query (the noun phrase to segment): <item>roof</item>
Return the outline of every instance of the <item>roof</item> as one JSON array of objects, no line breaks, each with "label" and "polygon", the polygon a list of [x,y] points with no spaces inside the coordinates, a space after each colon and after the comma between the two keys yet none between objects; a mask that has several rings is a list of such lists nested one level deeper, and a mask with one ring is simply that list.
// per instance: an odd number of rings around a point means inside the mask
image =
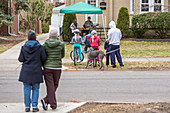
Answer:
[{"label": "roof", "polygon": [[73,14],[103,14],[102,10],[99,8],[89,4],[82,2],[78,2],[80,3],[73,4],[60,10],[60,13]]},{"label": "roof", "polygon": [[63,5],[53,8],[53,12],[59,13],[61,9],[65,8],[67,6],[64,5]]}]

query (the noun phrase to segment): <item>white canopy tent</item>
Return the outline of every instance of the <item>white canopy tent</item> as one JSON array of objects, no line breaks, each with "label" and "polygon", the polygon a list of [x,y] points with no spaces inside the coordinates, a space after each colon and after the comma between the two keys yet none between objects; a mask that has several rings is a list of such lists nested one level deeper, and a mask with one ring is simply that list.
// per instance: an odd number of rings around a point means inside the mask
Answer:
[{"label": "white canopy tent", "polygon": [[66,7],[66,5],[63,5],[55,8],[53,8],[53,12],[51,18],[51,26],[49,27],[56,27],[59,31],[61,26],[62,28],[63,23],[63,19],[64,15],[60,14],[60,10]]}]

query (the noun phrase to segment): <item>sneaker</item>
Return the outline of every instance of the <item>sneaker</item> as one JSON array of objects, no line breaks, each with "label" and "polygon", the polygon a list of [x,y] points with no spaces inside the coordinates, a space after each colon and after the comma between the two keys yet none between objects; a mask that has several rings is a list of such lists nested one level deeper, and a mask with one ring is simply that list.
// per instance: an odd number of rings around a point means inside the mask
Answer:
[{"label": "sneaker", "polygon": [[33,108],[32,112],[38,112],[40,110],[37,108]]},{"label": "sneaker", "polygon": [[82,65],[82,61],[81,60],[79,64]]},{"label": "sneaker", "polygon": [[41,99],[42,106],[44,110],[47,110],[48,109],[48,105],[45,101],[44,99]]},{"label": "sneaker", "polygon": [[124,68],[124,66],[120,66],[120,68]]},{"label": "sneaker", "polygon": [[56,108],[52,108],[52,110],[56,110]]},{"label": "sneaker", "polygon": [[98,61],[98,66],[100,66],[100,63]]},{"label": "sneaker", "polygon": [[30,108],[25,108],[25,112],[30,112]]},{"label": "sneaker", "polygon": [[113,66],[111,67],[115,69],[116,67],[117,66]]},{"label": "sneaker", "polygon": [[90,61],[89,66],[92,66],[92,62],[91,63]]}]

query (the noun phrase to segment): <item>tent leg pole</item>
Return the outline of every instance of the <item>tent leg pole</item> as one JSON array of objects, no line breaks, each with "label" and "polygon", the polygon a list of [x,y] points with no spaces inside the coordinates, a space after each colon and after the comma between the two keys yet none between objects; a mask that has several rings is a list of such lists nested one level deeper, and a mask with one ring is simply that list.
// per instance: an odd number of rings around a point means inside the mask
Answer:
[{"label": "tent leg pole", "polygon": [[61,20],[61,14],[59,12],[59,22],[60,22],[58,27],[58,31],[59,39],[62,40],[62,38],[60,34],[62,34],[60,32]]},{"label": "tent leg pole", "polygon": [[106,31],[105,27],[103,13],[102,15],[102,19],[104,31],[105,35],[105,40],[107,38]]}]

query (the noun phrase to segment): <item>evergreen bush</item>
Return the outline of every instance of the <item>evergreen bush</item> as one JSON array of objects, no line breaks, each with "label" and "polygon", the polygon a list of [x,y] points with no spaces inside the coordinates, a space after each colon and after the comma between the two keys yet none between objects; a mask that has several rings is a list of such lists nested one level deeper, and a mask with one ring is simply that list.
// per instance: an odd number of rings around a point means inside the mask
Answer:
[{"label": "evergreen bush", "polygon": [[72,23],[75,18],[76,20],[76,15],[74,14],[65,14],[64,17],[62,29],[62,37],[64,41],[69,42],[72,37],[72,32],[70,28],[70,26]]},{"label": "evergreen bush", "polygon": [[122,7],[119,11],[117,22],[117,26],[116,24],[117,28],[119,28],[121,30],[123,38],[124,37],[128,37],[129,35],[129,26],[130,22],[129,17],[129,12],[127,8],[126,7]]},{"label": "evergreen bush", "polygon": [[159,38],[163,38],[167,37],[168,31],[170,28],[170,12],[156,12],[152,13],[147,13],[133,16],[132,20],[132,24],[131,29],[132,31],[136,37],[137,38],[144,38],[144,34],[149,30],[154,30],[157,35]]},{"label": "evergreen bush", "polygon": [[151,21],[149,23],[150,27],[154,29],[155,32],[159,38],[166,38],[168,33],[168,30],[170,30],[170,12],[162,12],[158,13],[153,13],[152,16]]},{"label": "evergreen bush", "polygon": [[42,24],[42,33],[48,33],[49,31],[49,24]]}]

